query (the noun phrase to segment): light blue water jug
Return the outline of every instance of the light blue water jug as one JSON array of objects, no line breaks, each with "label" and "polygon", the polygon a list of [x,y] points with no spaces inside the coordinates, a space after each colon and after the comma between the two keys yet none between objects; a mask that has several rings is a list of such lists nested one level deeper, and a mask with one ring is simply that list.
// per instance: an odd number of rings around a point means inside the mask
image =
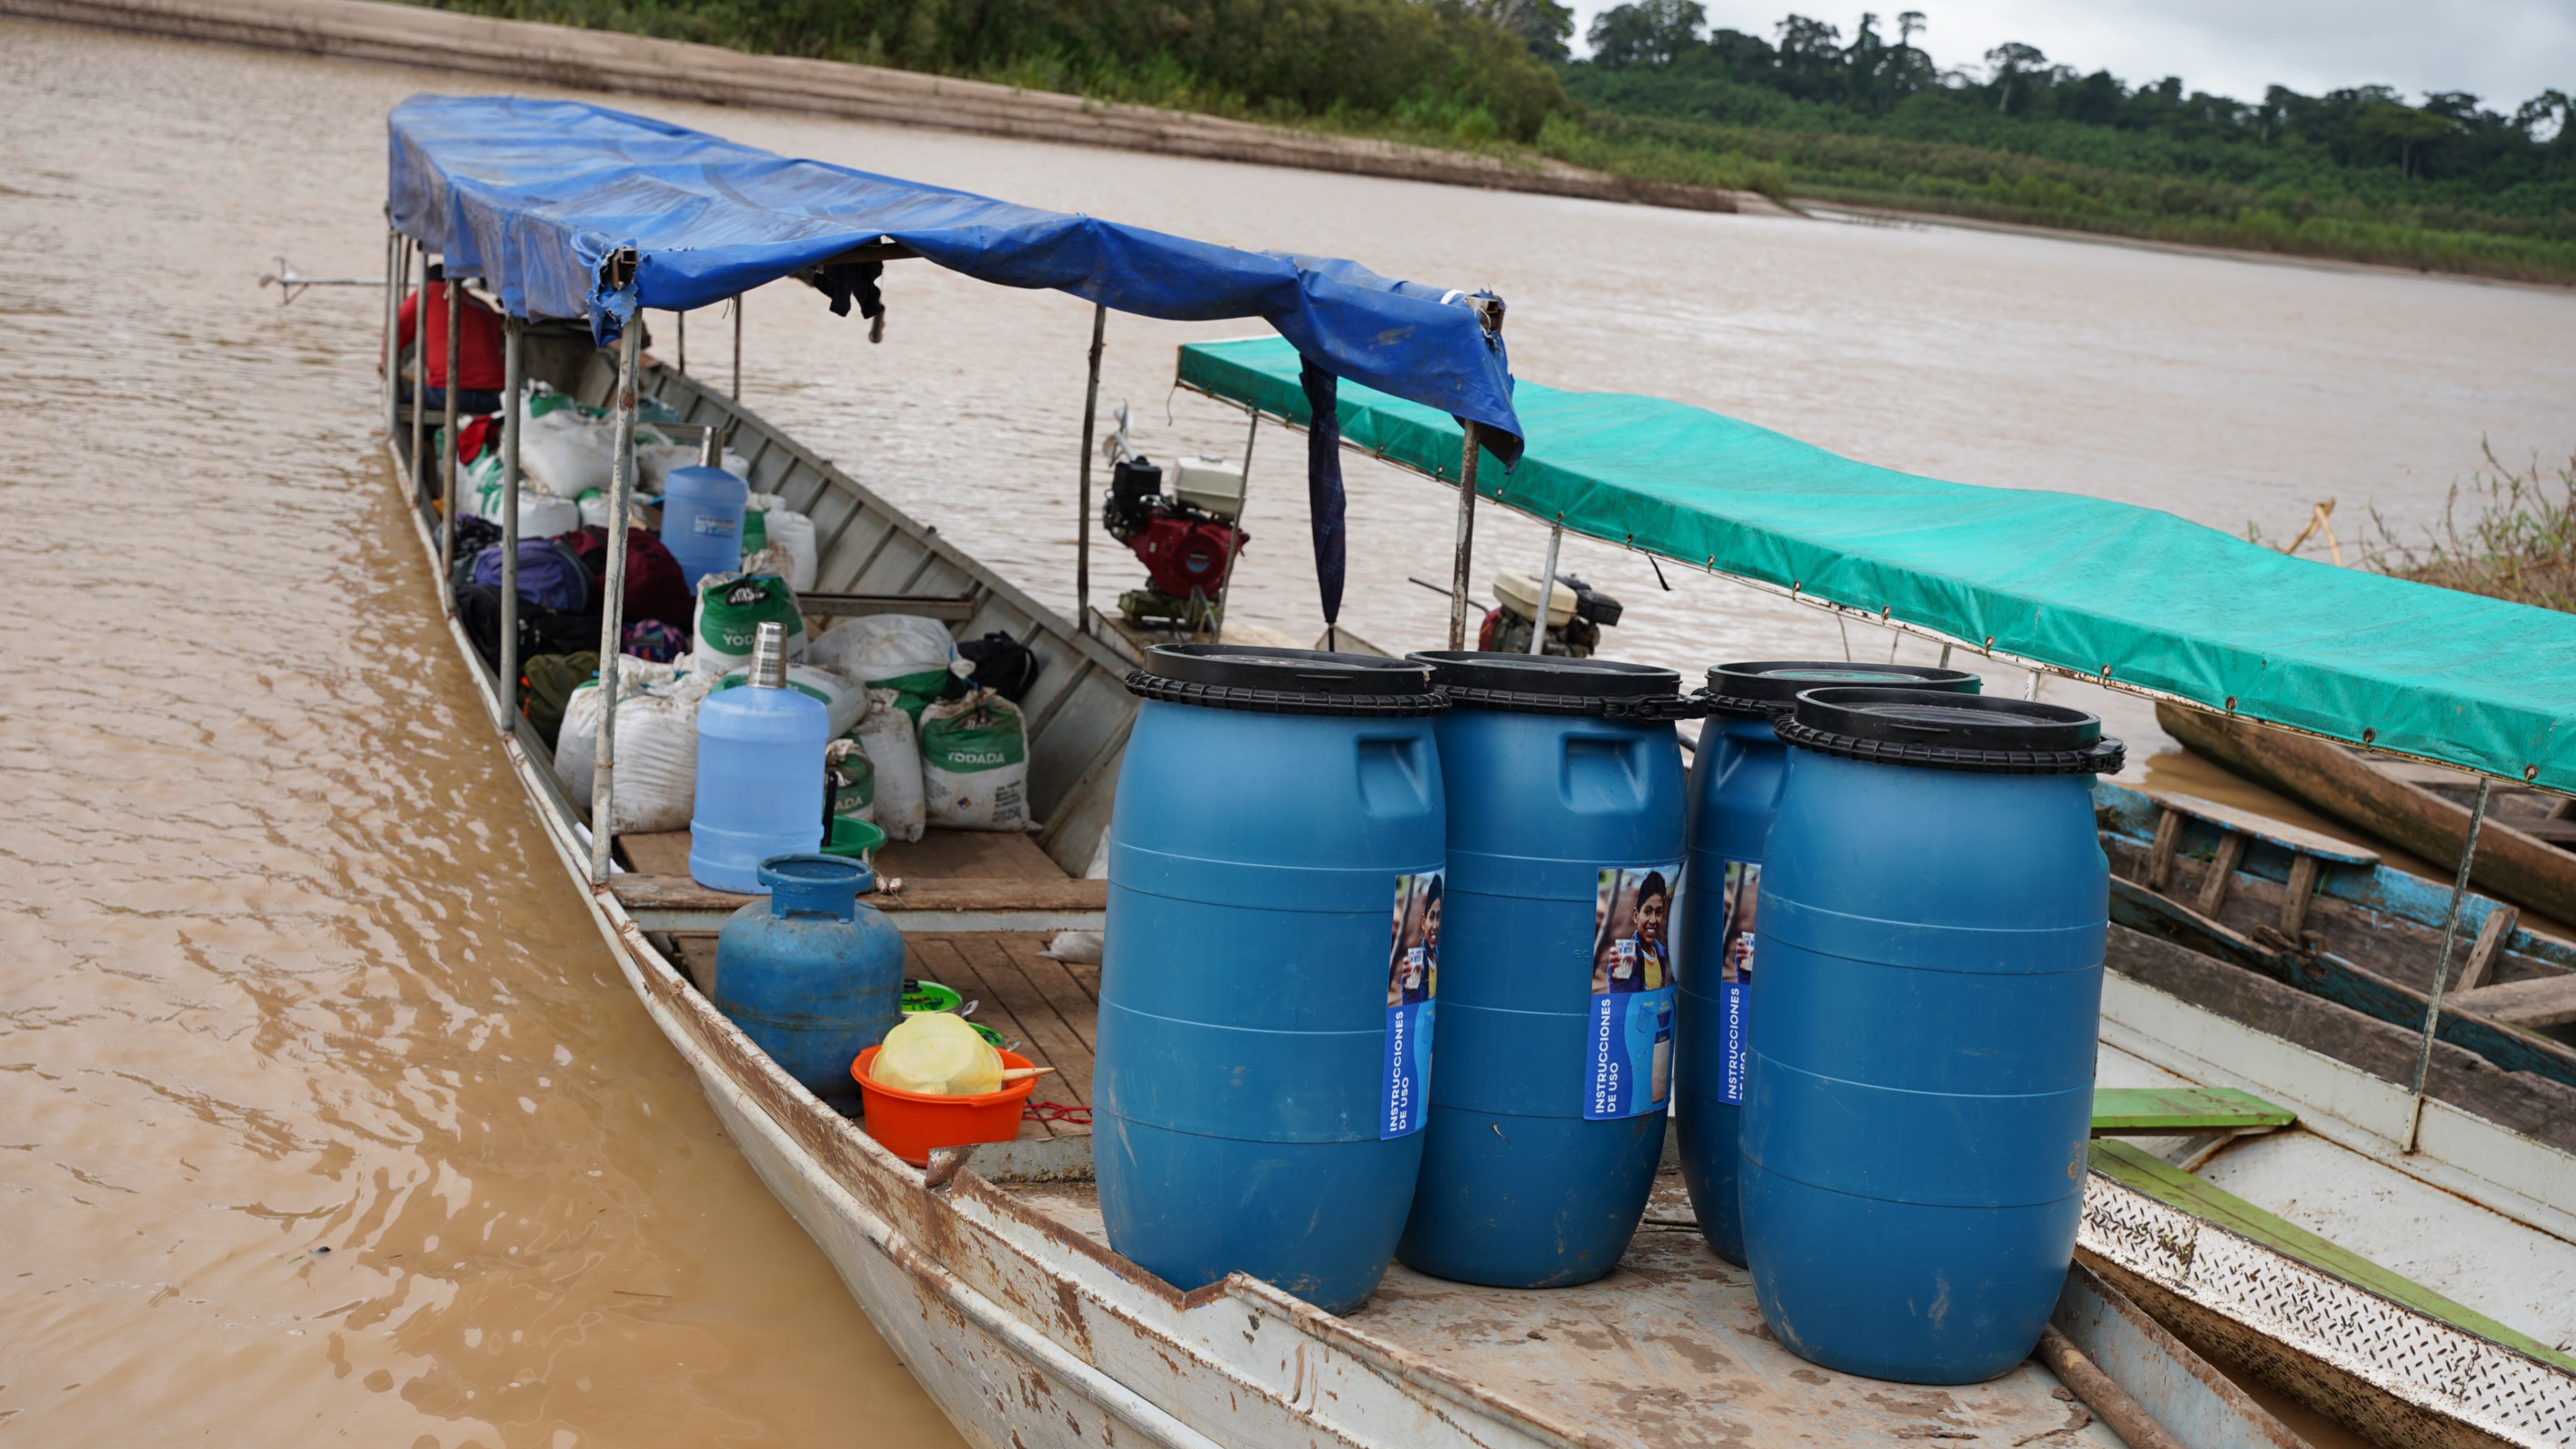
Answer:
[{"label": "light blue water jug", "polygon": [[742,528],[749,491],[746,481],[717,467],[693,466],[672,470],[666,478],[661,535],[663,543],[681,567],[686,584],[694,591],[705,574],[737,571],[742,559]]},{"label": "light blue water jug", "polygon": [[2068,1273],[2084,1190],[2107,923],[2108,866],[2091,813],[2091,776],[2118,770],[2123,749],[2080,710],[2020,700],[1862,688],[1807,691],[1776,729],[1791,750],[1759,887],[1753,1039],[1739,1141],[1744,1241],[1762,1315],[1783,1346],[1828,1368],[1927,1385],[1983,1382],[2020,1364],[2039,1337]]},{"label": "light blue water jug", "polygon": [[815,852],[822,843],[826,747],[830,737],[828,711],[821,701],[785,685],[783,626],[769,621],[758,626],[748,687],[713,693],[700,703],[696,719],[698,741],[689,873],[702,886],[741,893],[767,894],[771,888],[759,878],[760,863],[771,856]]}]

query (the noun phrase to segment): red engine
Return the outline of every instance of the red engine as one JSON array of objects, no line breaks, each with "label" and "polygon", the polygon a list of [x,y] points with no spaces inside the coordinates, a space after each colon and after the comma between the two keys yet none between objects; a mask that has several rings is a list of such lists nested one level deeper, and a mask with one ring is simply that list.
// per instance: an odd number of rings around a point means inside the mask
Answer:
[{"label": "red engine", "polygon": [[1130,547],[1148,570],[1148,588],[1122,593],[1118,604],[1132,619],[1177,621],[1195,627],[1209,615],[1227,576],[1229,557],[1246,546],[1250,538],[1229,520],[1162,492],[1162,470],[1139,455],[1116,462],[1110,492],[1102,510],[1105,529]]},{"label": "red engine", "polygon": [[1156,514],[1144,528],[1123,540],[1147,567],[1149,584],[1157,592],[1184,601],[1194,593],[1212,600],[1224,579],[1229,553],[1244,536],[1227,524],[1190,510],[1189,515],[1176,511]]}]

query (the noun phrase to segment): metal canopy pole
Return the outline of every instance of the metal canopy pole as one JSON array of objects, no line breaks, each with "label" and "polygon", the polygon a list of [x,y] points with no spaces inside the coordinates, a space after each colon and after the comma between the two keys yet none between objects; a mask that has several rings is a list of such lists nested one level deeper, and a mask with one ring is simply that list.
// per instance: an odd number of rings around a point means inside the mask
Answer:
[{"label": "metal canopy pole", "polygon": [[2491,778],[2482,773],[2445,921],[2437,972],[2430,991],[2424,1029],[2413,1079],[2409,1121],[2403,1151],[2409,1155],[2417,1151],[2431,1057],[2474,858],[2493,783]]},{"label": "metal canopy pole", "polygon": [[629,321],[619,343],[619,377],[615,403],[616,459],[609,502],[608,557],[604,584],[599,676],[602,708],[594,739],[594,780],[591,804],[592,882],[604,884],[609,878],[613,828],[614,729],[623,626],[622,613],[629,515],[634,482],[633,439],[636,423],[640,317]]},{"label": "metal canopy pole", "polygon": [[742,337],[744,294],[738,293],[732,299],[733,324],[732,371],[732,396],[738,414],[742,387],[741,377]]},{"label": "metal canopy pole", "polygon": [[1550,613],[1561,542],[1563,533],[1560,514],[1559,521],[1551,525],[1540,580],[1539,601],[1528,653],[1542,656],[1547,617]]},{"label": "metal canopy pole", "polygon": [[676,365],[678,373],[683,376],[687,376],[686,325],[687,310],[675,312],[676,355]]},{"label": "metal canopy pole", "polygon": [[504,412],[501,439],[503,538],[502,542],[499,675],[500,731],[506,737],[513,733],[517,708],[517,622],[521,475],[519,461],[523,374],[523,321],[515,316],[504,315]]},{"label": "metal canopy pole", "polygon": [[[1448,647],[1452,652],[1464,650],[1472,558],[1475,497],[1481,450],[1480,426],[1472,420],[1463,420],[1463,435]],[[1503,306],[1499,298],[1485,296],[1472,299],[1481,325],[1488,335],[1499,332],[1503,319]]]},{"label": "metal canopy pole", "polygon": [[1257,408],[1247,408],[1249,420],[1243,468],[1243,489],[1237,500],[1235,516],[1228,520],[1229,548],[1226,566],[1221,579],[1216,601],[1216,614],[1212,642],[1221,644],[1223,639],[1225,612],[1230,590],[1231,576],[1241,550],[1240,518],[1248,504],[1249,472],[1261,414]]},{"label": "metal canopy pole", "polygon": [[441,455],[441,574],[439,585],[444,611],[451,617],[455,611],[453,587],[455,537],[461,512],[457,495],[457,471],[459,404],[461,388],[460,344],[461,324],[460,284],[454,276],[444,279],[446,380]]},{"label": "metal canopy pole", "polygon": [[1467,598],[1470,587],[1476,483],[1480,450],[1479,425],[1471,420],[1465,421],[1455,538],[1455,555],[1447,648],[1453,652],[1465,650]]},{"label": "metal canopy pole", "polygon": [[386,289],[384,311],[384,335],[380,353],[384,376],[383,410],[389,442],[397,434],[399,415],[399,311],[403,286],[403,264],[408,248],[400,233],[388,223],[386,245]]},{"label": "metal canopy pole", "polygon": [[1078,632],[1087,635],[1092,632],[1091,611],[1089,606],[1091,533],[1089,500],[1100,369],[1104,343],[1106,306],[1096,302],[1092,335],[1088,356],[1088,377],[1082,429],[1082,443],[1078,488],[1077,615]]},{"label": "metal canopy pole", "polygon": [[411,392],[411,439],[406,462],[413,491],[413,506],[417,509],[424,500],[427,483],[426,463],[422,455],[425,442],[425,413],[427,320],[426,316],[428,253],[423,242],[417,249],[421,274],[414,296],[414,335],[412,353],[413,374]]}]

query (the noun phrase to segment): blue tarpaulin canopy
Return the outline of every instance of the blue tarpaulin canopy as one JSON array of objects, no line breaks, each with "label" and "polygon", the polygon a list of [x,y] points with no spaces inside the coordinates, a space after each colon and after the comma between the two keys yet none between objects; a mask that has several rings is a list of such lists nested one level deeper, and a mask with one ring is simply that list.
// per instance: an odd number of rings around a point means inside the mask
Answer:
[{"label": "blue tarpaulin canopy", "polygon": [[[1517,457],[1522,435],[1504,352],[1462,293],[1383,278],[1350,261],[1241,250],[771,153],[629,113],[566,101],[418,95],[390,114],[390,208],[395,227],[443,256],[452,275],[481,278],[513,316],[587,318],[604,341],[639,307],[691,310],[887,241],[965,275],[1008,286],[1057,289],[1120,311],[1178,321],[1261,317],[1325,372],[1481,425],[1498,456]],[[636,258],[632,281],[611,289],[602,265],[629,248]]]}]

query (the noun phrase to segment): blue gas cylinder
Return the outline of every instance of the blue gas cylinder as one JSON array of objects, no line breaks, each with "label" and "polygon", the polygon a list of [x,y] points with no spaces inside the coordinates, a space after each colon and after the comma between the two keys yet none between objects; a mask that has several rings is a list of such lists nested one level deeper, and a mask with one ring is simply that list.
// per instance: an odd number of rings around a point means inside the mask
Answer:
[{"label": "blue gas cylinder", "polygon": [[2081,710],[2018,700],[1866,689],[1814,689],[1777,728],[1791,749],[1760,888],[1754,1040],[1741,1125],[1741,1194],[1746,1250],[1762,1313],[1780,1342],[1816,1363],[1873,1377],[1934,1385],[1985,1381],[2019,1364],[2040,1336],[2070,1265],[2084,1186],[2107,924],[2108,868],[2091,809],[2091,776],[2118,770],[2123,748]]},{"label": "blue gas cylinder", "polygon": [[827,708],[821,700],[786,686],[782,625],[767,621],[758,626],[748,687],[712,693],[700,702],[696,715],[697,753],[689,862],[692,879],[713,889],[766,894],[759,863],[772,856],[816,851],[822,842],[825,752],[831,732]]},{"label": "blue gas cylinder", "polygon": [[1334,1313],[1357,1307],[1385,1273],[1412,1198],[1420,1159],[1439,957],[1445,802],[1432,718],[1445,706],[1424,665],[1376,657],[1224,645],[1156,646],[1126,684],[1143,699],[1125,754],[1113,810],[1095,1072],[1095,1171],[1109,1240],[1116,1250],[1184,1291],[1244,1271]]},{"label": "blue gas cylinder", "polygon": [[878,1044],[900,1019],[906,947],[899,929],[857,898],[875,885],[871,868],[864,861],[817,854],[772,856],[758,864],[757,877],[770,895],[739,908],[720,932],[710,996],[716,1007],[786,1071],[819,1097],[855,1096],[852,1063],[864,1048]]},{"label": "blue gas cylinder", "polygon": [[1672,670],[1606,660],[1472,652],[1415,654],[1452,704],[1434,725],[1447,797],[1447,864],[1441,934],[1441,1027],[1418,1185],[1397,1255],[1412,1268],[1444,1278],[1517,1289],[1562,1286],[1598,1279],[1619,1262],[1640,1219],[1661,1158],[1670,1088],[1675,985],[1669,925],[1683,858],[1685,784],[1673,721],[1697,713]]},{"label": "blue gas cylinder", "polygon": [[1789,709],[1800,691],[1837,683],[1973,694],[1981,687],[1976,675],[1946,668],[1842,662],[1758,661],[1714,666],[1699,697],[1709,709],[1691,768],[1689,850],[1678,936],[1682,982],[1677,1008],[1674,1120],[1679,1164],[1702,1232],[1719,1256],[1739,1266],[1745,1264],[1737,1174],[1740,1105],[1750,1033],[1754,925],[1765,840],[1773,824],[1788,751],[1773,730],[1773,718]]},{"label": "blue gas cylinder", "polygon": [[749,490],[745,480],[716,467],[694,466],[672,469],[666,478],[661,530],[662,542],[680,565],[686,583],[693,591],[705,574],[738,571],[742,560],[742,528]]}]

